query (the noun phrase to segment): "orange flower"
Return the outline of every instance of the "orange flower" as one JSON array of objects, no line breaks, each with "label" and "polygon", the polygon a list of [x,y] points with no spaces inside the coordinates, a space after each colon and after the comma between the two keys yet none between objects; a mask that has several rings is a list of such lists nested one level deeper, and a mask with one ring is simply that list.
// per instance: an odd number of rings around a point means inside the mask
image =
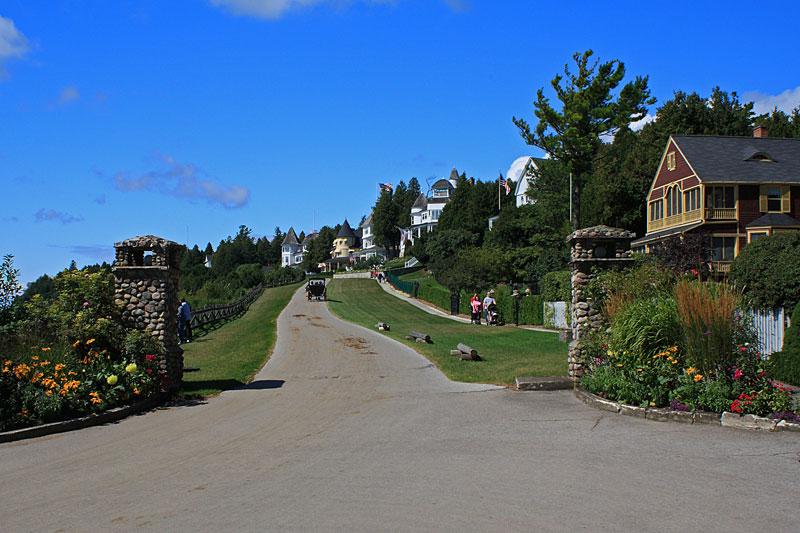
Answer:
[{"label": "orange flower", "polygon": [[60,371],[64,369],[67,366],[59,362],[59,364],[56,364],[55,369],[56,371]]},{"label": "orange flower", "polygon": [[87,340],[86,343],[87,345],[92,343],[96,341],[95,340],[94,338]]},{"label": "orange flower", "polygon": [[694,381],[697,382],[701,381],[703,379],[703,375],[699,374],[696,374],[694,377]]},{"label": "orange flower", "polygon": [[78,347],[76,346],[80,344],[80,340],[75,341],[72,345],[74,347]]},{"label": "orange flower", "polygon": [[42,347],[41,350],[44,351],[49,351],[52,349],[49,347]]}]

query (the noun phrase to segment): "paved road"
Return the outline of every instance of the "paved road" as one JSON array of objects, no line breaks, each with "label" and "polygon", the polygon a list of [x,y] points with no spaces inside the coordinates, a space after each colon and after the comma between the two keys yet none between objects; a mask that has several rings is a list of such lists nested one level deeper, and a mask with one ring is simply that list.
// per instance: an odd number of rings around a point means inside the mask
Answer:
[{"label": "paved road", "polygon": [[418,530],[423,531],[561,531],[565,530],[736,531],[800,531],[800,435],[749,432],[727,428],[657,423],[596,411],[580,403],[569,392],[523,393],[486,386],[451,383],[417,353],[376,333],[333,319],[322,302],[305,302],[300,291],[280,317],[277,352],[251,385],[193,406],[172,406],[110,425],[0,446],[0,528],[4,531],[221,531],[311,530],[342,531]]}]

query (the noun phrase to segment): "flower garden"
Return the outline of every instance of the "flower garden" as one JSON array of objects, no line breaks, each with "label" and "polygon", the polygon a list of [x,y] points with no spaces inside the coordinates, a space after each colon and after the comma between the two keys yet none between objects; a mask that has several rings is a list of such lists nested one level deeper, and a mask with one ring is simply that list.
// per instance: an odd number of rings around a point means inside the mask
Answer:
[{"label": "flower garden", "polygon": [[158,360],[164,349],[158,341],[145,332],[124,330],[119,319],[120,311],[114,303],[114,281],[110,271],[65,270],[54,278],[58,295],[48,302],[37,296],[23,304],[13,306],[5,311],[0,322],[0,431],[4,431],[76,417],[139,401],[161,392],[164,388],[158,369]]},{"label": "flower garden", "polygon": [[736,412],[800,422],[800,417],[789,390],[773,381],[772,363],[759,352],[757,338],[748,315],[743,310],[747,307],[743,294],[727,282],[702,281],[694,274],[677,275],[648,260],[641,260],[635,267],[624,272],[606,272],[595,277],[591,289],[592,299],[601,307],[607,327],[585,342],[585,374],[581,379],[582,385],[590,392],[615,401],[638,406],[663,407],[686,411]]}]

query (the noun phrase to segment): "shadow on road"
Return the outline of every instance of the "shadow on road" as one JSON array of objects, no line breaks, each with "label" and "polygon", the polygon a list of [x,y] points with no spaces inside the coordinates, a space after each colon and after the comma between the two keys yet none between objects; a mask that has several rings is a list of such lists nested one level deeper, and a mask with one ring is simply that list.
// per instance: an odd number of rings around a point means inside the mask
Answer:
[{"label": "shadow on road", "polygon": [[277,389],[282,387],[285,382],[284,380],[258,380],[250,383],[250,384],[240,387],[239,390],[256,390]]}]

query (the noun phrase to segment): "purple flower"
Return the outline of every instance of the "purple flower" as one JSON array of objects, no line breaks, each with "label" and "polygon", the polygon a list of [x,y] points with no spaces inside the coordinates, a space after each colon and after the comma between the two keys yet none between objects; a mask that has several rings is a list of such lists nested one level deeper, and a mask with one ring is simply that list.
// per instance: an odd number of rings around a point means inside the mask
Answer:
[{"label": "purple flower", "polygon": [[711,331],[707,331],[702,334],[704,335],[710,335],[711,333]]},{"label": "purple flower", "polygon": [[84,307],[88,307],[89,305],[89,304],[86,300],[83,304]]}]

